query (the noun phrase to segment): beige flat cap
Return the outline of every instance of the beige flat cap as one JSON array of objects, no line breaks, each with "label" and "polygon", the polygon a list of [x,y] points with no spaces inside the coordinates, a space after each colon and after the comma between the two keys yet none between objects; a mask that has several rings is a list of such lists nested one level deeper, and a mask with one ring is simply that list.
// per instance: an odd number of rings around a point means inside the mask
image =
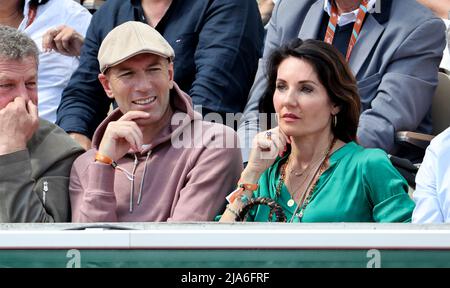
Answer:
[{"label": "beige flat cap", "polygon": [[174,50],[167,41],[163,38],[159,32],[150,26],[141,22],[133,21],[128,21],[116,27],[109,32],[101,44],[98,55],[98,59],[101,73],[103,73],[109,68],[121,63],[126,60],[136,55],[144,53],[149,53],[158,55],[173,60],[175,56]]}]

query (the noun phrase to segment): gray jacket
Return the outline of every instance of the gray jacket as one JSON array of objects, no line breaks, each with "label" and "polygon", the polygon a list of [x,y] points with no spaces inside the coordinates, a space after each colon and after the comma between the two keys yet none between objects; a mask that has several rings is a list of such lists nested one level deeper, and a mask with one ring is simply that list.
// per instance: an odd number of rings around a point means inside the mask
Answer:
[{"label": "gray jacket", "polygon": [[[432,132],[430,112],[432,97],[438,82],[438,69],[445,43],[445,26],[442,20],[435,16],[427,9],[413,0],[383,0],[381,4],[381,14],[368,14],[350,59],[349,64],[357,80],[363,109],[358,130],[358,140],[363,146],[381,148],[392,154],[396,149],[394,142],[395,132],[402,130]],[[247,161],[250,143],[259,128],[257,122],[258,105],[266,86],[265,69],[267,57],[273,49],[295,38],[308,39],[317,39],[323,14],[324,0],[280,0],[275,7],[268,28],[263,57],[259,62],[258,70],[238,133],[241,143],[244,161]]]},{"label": "gray jacket", "polygon": [[0,223],[21,222],[70,222],[70,209],[68,189],[70,172],[74,159],[83,152],[82,148],[74,141],[59,127],[41,118],[38,129],[27,144],[27,149],[9,154],[0,156]]}]

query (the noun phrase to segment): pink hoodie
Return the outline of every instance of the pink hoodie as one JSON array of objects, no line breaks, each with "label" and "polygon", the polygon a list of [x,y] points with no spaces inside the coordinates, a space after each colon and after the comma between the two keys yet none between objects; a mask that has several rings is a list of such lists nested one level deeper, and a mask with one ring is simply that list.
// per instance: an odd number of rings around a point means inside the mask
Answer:
[{"label": "pink hoodie", "polygon": [[159,134],[146,150],[139,154],[130,153],[117,162],[119,166],[134,175],[134,179],[118,169],[113,169],[110,165],[94,162],[94,157],[108,123],[118,119],[123,115],[118,108],[110,114],[96,130],[93,140],[93,148],[83,154],[75,161],[71,171],[70,186],[70,196],[73,222],[117,222],[206,221],[212,221],[216,215],[222,212],[225,202],[225,198],[235,187],[243,168],[240,149],[236,148],[238,141],[235,131],[223,125],[202,121],[199,113],[193,111],[191,99],[175,85],[170,97],[175,114],[170,125]]}]

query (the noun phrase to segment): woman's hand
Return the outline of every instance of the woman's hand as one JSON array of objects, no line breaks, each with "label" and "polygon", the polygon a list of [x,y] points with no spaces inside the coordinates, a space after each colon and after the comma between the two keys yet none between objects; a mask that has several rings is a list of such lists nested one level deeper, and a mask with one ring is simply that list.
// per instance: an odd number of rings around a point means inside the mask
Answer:
[{"label": "woman's hand", "polygon": [[277,156],[282,156],[287,149],[286,145],[291,143],[290,137],[289,137],[278,127],[257,134],[253,140],[252,148],[247,166],[243,173],[243,177],[245,175],[250,176],[247,178],[253,178],[247,180],[254,180],[250,183],[255,183],[254,178],[259,178],[260,175],[273,164]]}]

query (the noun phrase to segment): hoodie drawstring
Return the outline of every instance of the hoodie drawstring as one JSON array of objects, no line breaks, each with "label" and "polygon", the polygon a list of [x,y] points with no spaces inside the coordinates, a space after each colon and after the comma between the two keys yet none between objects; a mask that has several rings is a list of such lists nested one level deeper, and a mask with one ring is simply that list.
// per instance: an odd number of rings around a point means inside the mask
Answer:
[{"label": "hoodie drawstring", "polygon": [[[131,181],[129,207],[129,212],[132,213],[133,211],[134,186],[135,174],[139,162],[136,154],[134,154],[135,159],[134,160],[134,164],[132,172],[130,173],[124,169],[118,166],[115,168],[120,168],[120,170],[124,172],[127,178]],[[144,180],[146,175],[147,167],[147,163],[152,151],[153,150],[148,150],[146,158],[144,164],[144,169],[140,184],[140,188],[138,198],[137,205],[140,205],[141,201],[143,188]]]},{"label": "hoodie drawstring", "polygon": [[151,154],[152,150],[149,150],[146,157],[144,164],[144,169],[143,174],[141,179],[140,188],[139,194],[138,197],[137,205],[139,206],[141,202],[142,191],[143,189],[143,185],[146,173],[147,167],[147,162]]},{"label": "hoodie drawstring", "polygon": [[138,158],[136,154],[134,154],[135,159],[134,160],[134,164],[132,172],[131,190],[130,195],[129,212],[132,213],[133,211],[133,204],[134,186],[135,172],[137,168],[138,162]]}]

